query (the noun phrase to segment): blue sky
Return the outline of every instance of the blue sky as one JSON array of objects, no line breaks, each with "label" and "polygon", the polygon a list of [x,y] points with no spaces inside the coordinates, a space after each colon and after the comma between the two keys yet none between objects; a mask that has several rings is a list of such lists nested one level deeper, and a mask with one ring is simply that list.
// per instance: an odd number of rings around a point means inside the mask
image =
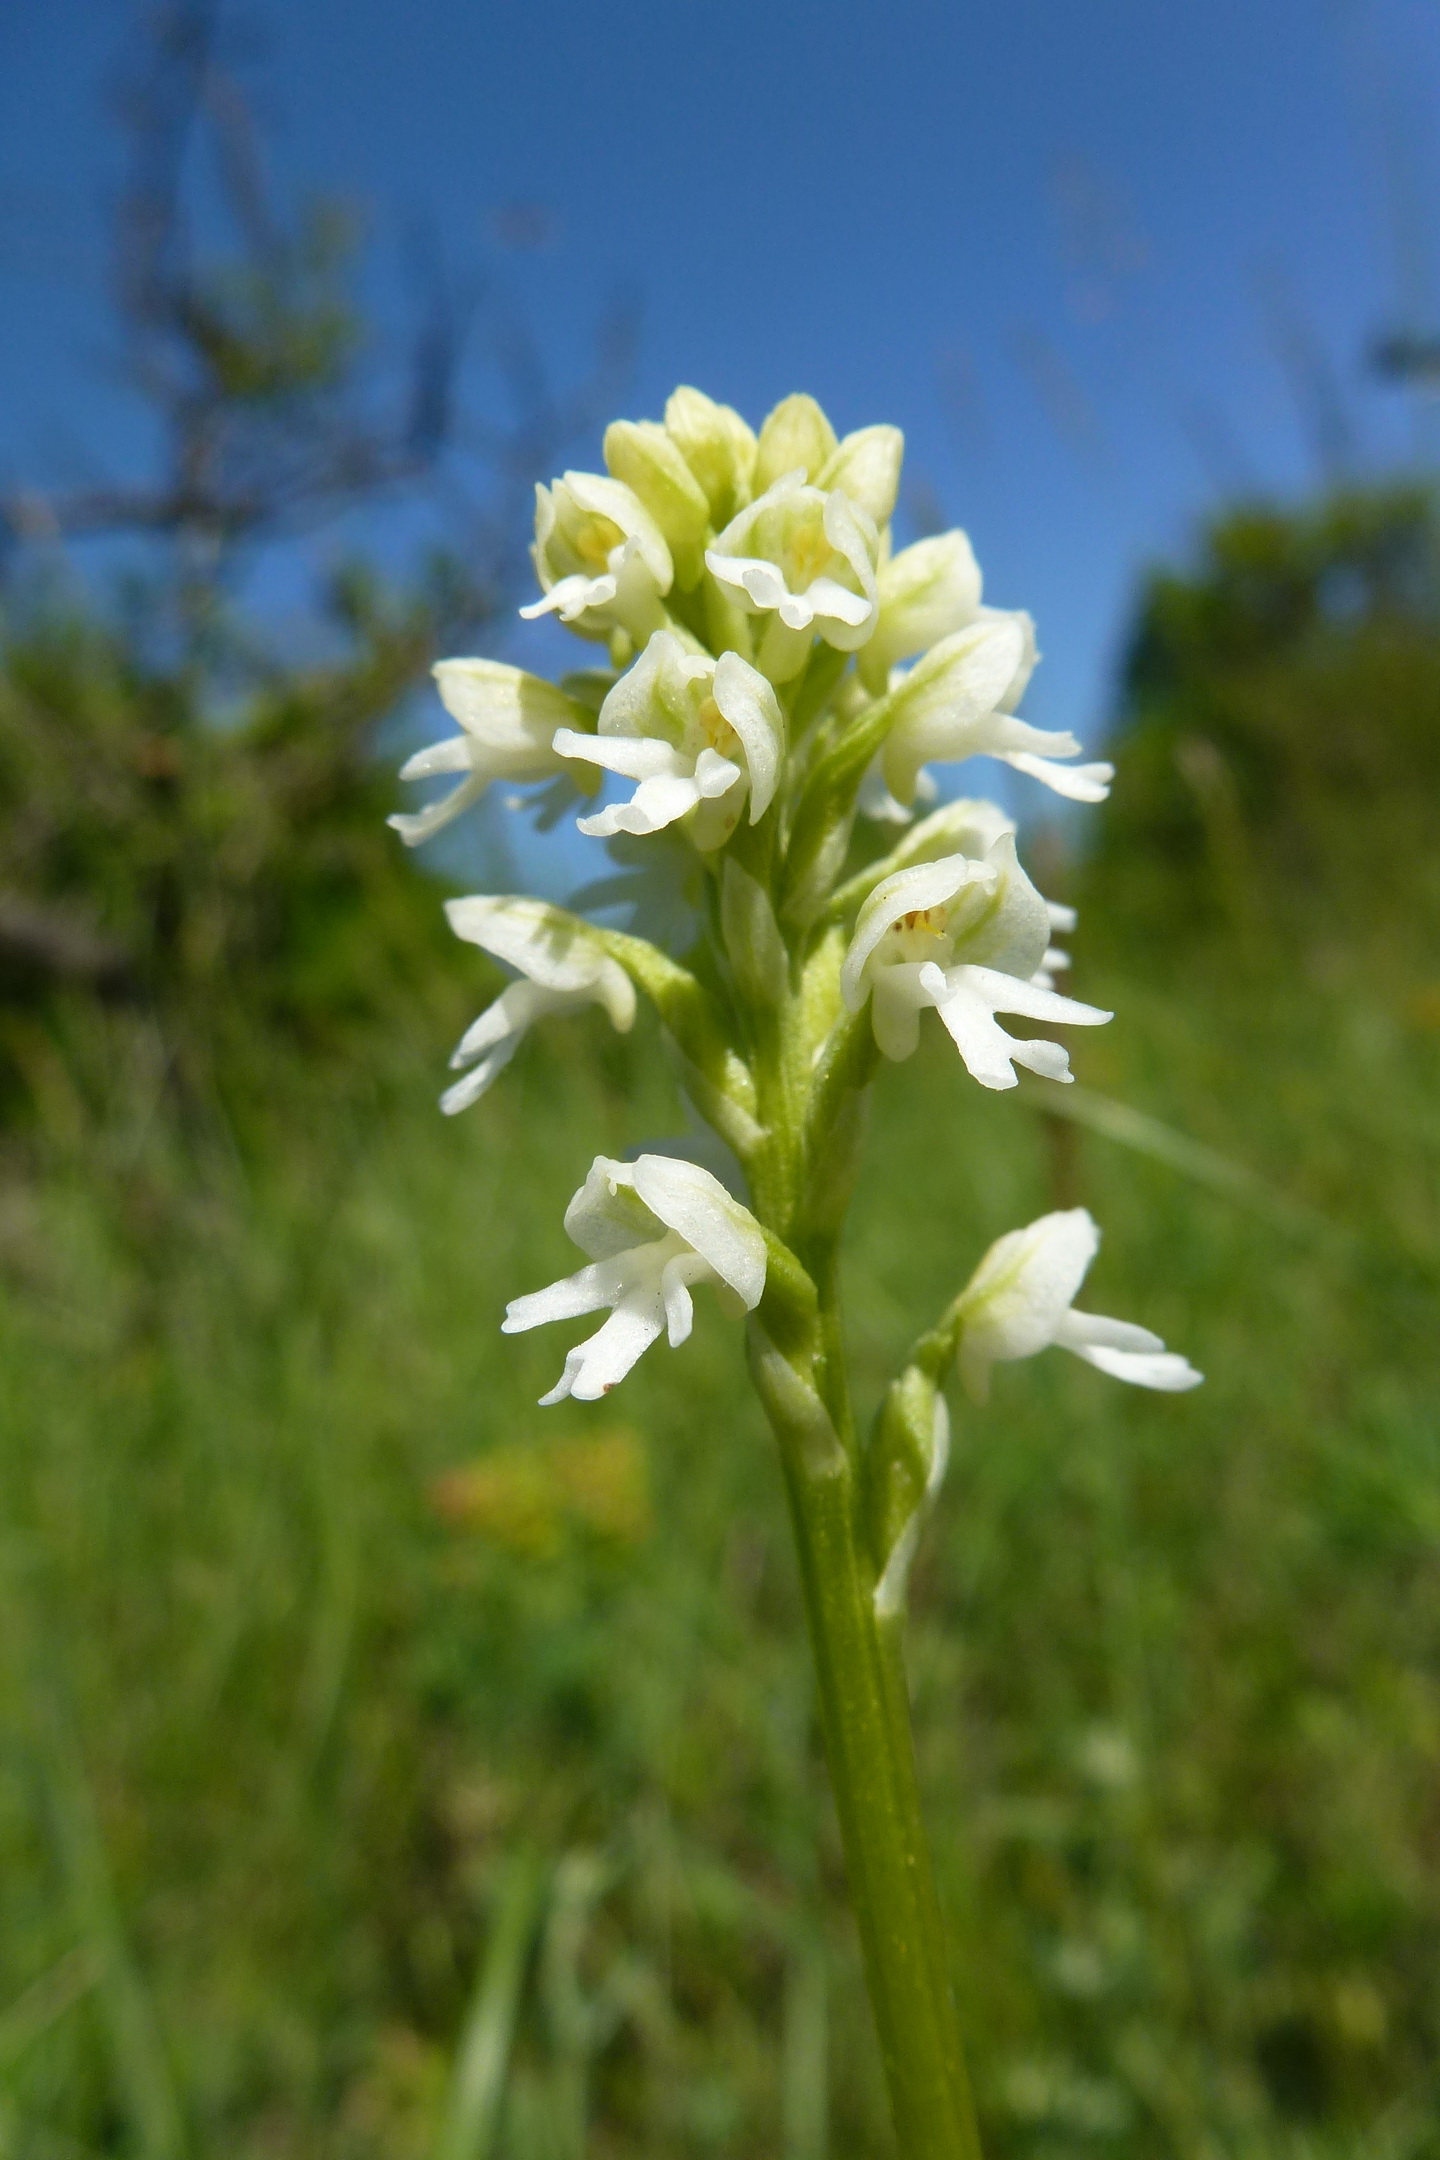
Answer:
[{"label": "blue sky", "polygon": [[[1327,357],[1370,465],[1408,454],[1415,420],[1400,394],[1367,380],[1360,358],[1377,328],[1431,310],[1427,200],[1440,203],[1433,139],[1440,79],[1440,18],[1428,0],[1085,0],[891,0],[733,0],[731,5],[495,0],[293,0],[250,14],[264,29],[263,105],[281,175],[362,202],[383,260],[416,215],[433,216],[453,265],[484,270],[526,314],[560,376],[583,373],[595,319],[617,287],[641,295],[644,327],[630,411],[655,415],[674,381],[694,380],[757,419],[785,391],[811,388],[843,428],[886,417],[905,426],[913,484],[971,532],[993,601],[1034,611],[1046,659],[1026,707],[1035,720],[1096,733],[1137,568],[1184,543],[1195,516],[1236,484],[1291,490],[1315,476],[1313,433],[1276,351],[1282,319]],[[0,473],[10,480],[133,468],[146,452],[143,420],[105,373],[103,208],[117,159],[100,100],[131,10],[119,0],[49,0],[5,10],[0,21]],[[518,251],[501,245],[508,205],[544,208],[547,243]],[[376,286],[383,319],[396,288]]]}]

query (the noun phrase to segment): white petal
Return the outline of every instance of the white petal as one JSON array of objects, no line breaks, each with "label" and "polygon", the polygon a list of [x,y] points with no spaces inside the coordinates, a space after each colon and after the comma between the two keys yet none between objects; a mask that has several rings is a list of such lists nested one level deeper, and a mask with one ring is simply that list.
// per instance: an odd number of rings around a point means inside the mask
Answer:
[{"label": "white petal", "polygon": [[[622,832],[640,836],[657,832],[676,822],[694,808],[702,796],[694,778],[675,774],[661,774],[642,782],[628,802],[611,806],[593,817],[577,819],[577,829],[588,836],[607,838]],[[738,778],[738,769],[731,768]]]},{"label": "white petal", "polygon": [[1149,1389],[1166,1392],[1182,1392],[1201,1384],[1205,1376],[1192,1367],[1182,1355],[1168,1352],[1134,1353],[1100,1346],[1080,1347],[1065,1345],[1074,1349],[1074,1353],[1109,1376]]},{"label": "white petal", "polygon": [[439,1100],[440,1109],[447,1117],[458,1114],[482,1096],[513,1057],[521,1039],[519,1033],[506,1037],[496,1044],[489,1054],[480,1058],[462,1078],[443,1092]]},{"label": "white petal", "polygon": [[[792,604],[797,606],[803,598],[806,610],[803,618],[792,623],[792,627],[802,627],[811,620],[837,623],[850,629],[860,629],[870,622],[874,613],[874,605],[865,595],[856,593],[830,577],[820,576],[813,580],[803,595],[792,596]],[[781,604],[782,619],[792,621]]]},{"label": "white petal", "polygon": [[957,530],[924,539],[892,557],[878,572],[879,615],[874,636],[864,650],[860,665],[862,678],[874,692],[884,688],[889,667],[964,627],[973,619],[981,599],[982,577],[966,534]]},{"label": "white petal", "polygon": [[1027,752],[1002,752],[995,753],[1014,768],[1041,781],[1055,792],[1068,799],[1092,804],[1106,801],[1114,776],[1114,765],[1103,761],[1074,766],[1062,764]]},{"label": "white petal", "polygon": [[588,1001],[584,992],[556,991],[527,980],[509,985],[481,1014],[462,1037],[450,1059],[452,1070],[465,1067],[512,1036],[516,1044],[535,1021],[549,1012],[572,1008]]},{"label": "white petal", "polygon": [[725,555],[712,548],[706,551],[706,564],[712,575],[720,582],[735,589],[749,605],[751,611],[776,610],[789,595],[783,575],[776,565],[761,558]]},{"label": "white petal", "polygon": [[483,794],[489,780],[489,774],[473,773],[447,794],[418,813],[395,813],[388,817],[387,824],[396,831],[407,846],[413,847],[422,843],[451,822]]},{"label": "white petal", "polygon": [[726,795],[746,777],[742,768],[709,747],[701,751],[695,762],[693,773],[694,784],[700,798],[704,800],[716,800]]},{"label": "white petal", "polygon": [[554,746],[559,756],[585,761],[626,778],[641,781],[663,774],[687,774],[690,763],[671,743],[660,738],[602,734],[587,734],[560,729],[554,739]]},{"label": "white petal", "polygon": [[1075,1350],[1099,1347],[1135,1353],[1159,1352],[1165,1349],[1163,1339],[1151,1331],[1136,1324],[1101,1315],[1072,1310],[1063,1315],[1054,1338],[1059,1346]]},{"label": "white petal", "polygon": [[686,1250],[666,1264],[661,1280],[661,1288],[666,1316],[668,1340],[671,1348],[678,1348],[689,1338],[693,1324],[694,1308],[689,1286],[694,1283],[717,1280],[715,1272],[700,1254]]},{"label": "white petal", "polygon": [[542,1407],[551,1405],[572,1395],[579,1401],[599,1400],[627,1375],[644,1351],[658,1338],[665,1325],[664,1304],[657,1289],[628,1298],[614,1310],[599,1330],[568,1353],[561,1379],[549,1393],[539,1399]]},{"label": "white petal", "polygon": [[996,1011],[1064,1024],[1101,1025],[1113,1019],[1113,1013],[1037,987],[984,965],[947,971],[948,976],[962,973],[968,978],[969,986],[979,992]]},{"label": "white petal", "polygon": [[[994,1010],[988,1001],[963,984],[949,984],[942,970],[932,965],[923,971],[929,979],[925,985],[971,1076],[988,1089],[1003,1090],[1018,1085],[1013,1063],[1020,1051],[1028,1046],[1009,1036],[994,1018]],[[1064,1051],[1059,1051],[1060,1060],[1066,1063]]]},{"label": "white petal", "polygon": [[1076,909],[1068,905],[1047,900],[1046,904],[1052,929],[1064,934],[1074,933],[1078,925],[1078,913]]},{"label": "white petal", "polygon": [[590,925],[564,909],[531,898],[472,895],[445,902],[445,912],[453,932],[550,990],[591,994],[604,1004],[619,1028],[627,1027],[634,1014],[633,990],[628,997],[617,980],[617,966]]},{"label": "white petal", "polygon": [[893,1061],[902,1061],[913,1055],[919,1044],[921,1012],[934,1004],[936,1000],[922,980],[926,969],[919,963],[904,963],[877,969],[874,976],[872,999],[872,1022],[876,1043],[883,1055]]},{"label": "white petal", "polygon": [[533,620],[551,612],[557,613],[562,621],[569,624],[590,610],[604,608],[616,598],[617,579],[608,573],[592,579],[576,573],[559,579],[541,599],[522,607],[518,611],[522,619]]},{"label": "white petal", "polygon": [[477,769],[471,739],[463,734],[438,741],[410,756],[400,768],[398,778],[407,782],[455,772],[469,773]]},{"label": "white petal", "polygon": [[635,1271],[630,1250],[592,1263],[573,1274],[540,1290],[509,1301],[501,1331],[508,1334],[528,1331],[535,1327],[615,1306],[632,1289]]},{"label": "white petal", "polygon": [[750,823],[758,821],[772,801],[778,781],[785,732],[784,721],[772,684],[736,652],[728,652],[721,656],[715,671],[713,693],[721,714],[739,737],[745,752],[750,784]]},{"label": "white petal", "polygon": [[1062,1083],[1070,1079],[1068,1054],[1059,1044],[1013,1038],[993,1018],[997,1011],[1060,1022],[1099,1024],[1114,1016],[987,967],[964,965],[943,971],[931,963],[922,977],[970,1073],[981,1084],[996,1090],[1016,1086],[1015,1063]]},{"label": "white petal", "polygon": [[754,1309],[763,1293],[766,1273],[766,1249],[763,1231],[748,1210],[730,1194],[712,1173],[681,1158],[644,1154],[632,1166],[635,1192],[657,1219],[679,1234],[742,1299],[748,1311]]},{"label": "white petal", "polygon": [[[567,1206],[563,1224],[568,1236],[593,1259],[600,1260],[663,1241],[667,1230],[635,1192],[634,1165],[597,1155],[584,1182]],[[663,1254],[656,1264],[656,1276],[665,1259]]]}]

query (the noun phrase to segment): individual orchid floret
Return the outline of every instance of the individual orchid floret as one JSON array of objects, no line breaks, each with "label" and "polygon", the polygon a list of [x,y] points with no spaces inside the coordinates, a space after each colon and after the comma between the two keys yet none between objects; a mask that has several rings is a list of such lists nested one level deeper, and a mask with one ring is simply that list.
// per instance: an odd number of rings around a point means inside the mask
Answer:
[{"label": "individual orchid floret", "polygon": [[754,1310],[764,1291],[767,1261],[765,1237],[756,1220],[711,1173],[688,1160],[646,1153],[630,1164],[599,1156],[566,1211],[565,1230],[592,1262],[573,1276],[510,1302],[502,1330],[509,1333],[610,1308],[610,1315],[597,1332],[569,1352],[560,1381],[540,1402],[547,1406],[572,1395],[582,1401],[598,1400],[620,1381],[663,1331],[674,1348],[688,1339],[693,1322],[692,1285],[713,1283],[723,1307],[737,1313]]},{"label": "individual orchid floret", "polygon": [[789,680],[804,668],[816,633],[835,649],[848,652],[862,647],[873,631],[878,611],[876,570],[879,542],[873,521],[841,493],[808,485],[798,471],[785,475],[732,520],[705,555],[710,573],[748,615],[768,616],[756,662],[772,683]]},{"label": "individual orchid floret", "polygon": [[718,403],[693,387],[681,385],[666,403],[664,426],[706,496],[712,524],[719,530],[753,498],[758,439],[743,418],[732,408]]},{"label": "individual orchid floret", "polygon": [[433,669],[442,702],[464,732],[416,752],[401,768],[400,779],[413,782],[443,774],[461,774],[458,786],[418,813],[396,813],[387,820],[409,847],[418,845],[443,828],[480,797],[493,779],[528,782],[552,778],[564,770],[562,758],[552,749],[556,728],[588,725],[587,708],[545,680],[498,661],[480,658],[441,660]]},{"label": "individual orchid floret", "polygon": [[891,667],[969,625],[980,611],[982,575],[966,533],[956,529],[915,543],[881,564],[877,577],[879,610],[875,633],[859,655],[858,669],[864,686],[877,696],[886,689]]},{"label": "individual orchid floret", "polygon": [[512,1058],[530,1027],[540,1018],[597,1004],[605,1010],[618,1032],[628,1032],[635,1018],[636,998],[632,980],[606,950],[600,937],[578,918],[545,903],[530,899],[471,896],[446,902],[446,915],[455,934],[516,969],[522,979],[510,984],[465,1032],[449,1063],[465,1075],[440,1098],[443,1112],[452,1116],[480,1098]]},{"label": "individual orchid floret", "polygon": [[638,661],[612,688],[601,707],[596,735],[560,729],[554,745],[561,756],[587,761],[638,783],[630,799],[578,821],[581,832],[606,839],[620,833],[648,835],[687,818],[689,837],[703,853],[719,848],[736,829],[748,796],[750,822],[757,822],[772,801],[778,780],[784,739],[783,719],[773,686],[735,651],[716,659],[687,651],[673,632],[661,630],[652,637]]},{"label": "individual orchid floret", "polygon": [[964,1384],[975,1401],[987,1399],[992,1364],[1027,1357],[1055,1344],[1113,1377],[1157,1391],[1180,1392],[1200,1384],[1203,1378],[1182,1355],[1167,1352],[1162,1338],[1137,1325],[1073,1309],[1073,1301],[1099,1246],[1099,1231],[1086,1208],[1050,1213],[994,1242],[955,1305],[959,1321],[958,1366]]},{"label": "individual orchid floret", "polygon": [[999,1012],[1059,1023],[1103,1025],[1113,1014],[1057,995],[1033,983],[1049,942],[1049,910],[1016,860],[1013,827],[998,832],[981,858],[957,853],[902,869],[883,879],[863,903],[842,970],[840,987],[849,1011],[858,1012],[869,995],[876,1044],[889,1059],[907,1059],[918,1046],[921,1012],[933,1006],[953,1039],[970,1074],[986,1087],[1005,1090],[1017,1084],[1016,1064],[1062,1083],[1071,1079],[1067,1052],[1055,1042],[1011,1038],[994,1017]]},{"label": "individual orchid floret", "polygon": [[537,485],[535,539],[531,554],[545,597],[519,611],[528,620],[552,611],[581,636],[600,639],[623,631],[637,647],[667,620],[663,600],[674,582],[674,562],[660,526],[633,489],[613,477],[569,471],[549,488]]},{"label": "individual orchid floret", "polygon": [[915,801],[921,772],[928,761],[956,762],[978,754],[992,755],[1075,801],[1096,802],[1106,798],[1114,767],[1100,762],[1074,766],[1059,761],[1077,757],[1082,746],[1071,732],[1038,730],[1012,715],[1037,661],[1032,620],[1026,613],[982,609],[973,624],[941,640],[906,673],[892,678],[889,696],[893,719],[883,749],[883,778],[891,796],[902,806]]}]

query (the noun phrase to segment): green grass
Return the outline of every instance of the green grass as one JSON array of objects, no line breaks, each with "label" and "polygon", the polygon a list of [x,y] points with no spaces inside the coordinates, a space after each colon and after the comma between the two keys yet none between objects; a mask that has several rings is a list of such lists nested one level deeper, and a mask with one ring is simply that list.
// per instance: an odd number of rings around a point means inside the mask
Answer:
[{"label": "green grass", "polygon": [[[656,1349],[609,1403],[539,1411],[565,1331],[501,1339],[503,1300],[570,1267],[559,1216],[589,1160],[677,1127],[656,1043],[570,1022],[531,1044],[485,1103],[453,1123],[434,1112],[448,1035],[387,1042],[383,1070],[337,1089],[278,1057],[269,1106],[178,1139],[138,1023],[109,1021],[110,1107],[89,1112],[56,1063],[31,1058],[45,1129],[13,1154],[0,1199],[0,2155],[341,2159],[885,2155],[888,2136],[819,1748],[776,1465],[743,1379],[738,1331],[709,1309],[683,1352]],[[1237,1198],[1018,1101],[983,1097],[940,1042],[881,1078],[850,1276],[851,1340],[865,1400],[995,1235],[1052,1205],[1085,1200],[1106,1230],[1086,1302],[1154,1325],[1210,1375],[1203,1391],[1172,1401],[1124,1390],[1060,1354],[1001,1370],[984,1413],[956,1405],[956,1457],[918,1571],[911,1655],[922,1771],[990,2153],[1025,2160],[1392,2160],[1440,2152],[1440,1325],[1440,1027],[1422,937],[1394,935],[1258,969],[1226,945],[1083,962],[1076,993],[1117,1006],[1115,1026],[1075,1046],[1080,1078],[1244,1165],[1284,1199]],[[436,1476],[499,1449],[622,1426],[644,1448],[653,1528],[615,1537],[567,1513],[540,1539],[489,1534],[436,1503]]]}]

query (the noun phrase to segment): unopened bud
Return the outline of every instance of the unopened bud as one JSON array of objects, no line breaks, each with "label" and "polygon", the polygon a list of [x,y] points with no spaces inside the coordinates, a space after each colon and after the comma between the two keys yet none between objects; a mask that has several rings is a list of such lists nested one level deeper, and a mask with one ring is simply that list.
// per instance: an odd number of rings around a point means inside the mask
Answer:
[{"label": "unopened bud", "polygon": [[706,496],[713,525],[718,531],[751,500],[757,447],[754,432],[733,408],[717,403],[695,388],[682,385],[671,396],[665,408],[665,429]]},{"label": "unopened bud", "polygon": [[897,497],[905,441],[901,429],[887,425],[877,425],[854,431],[843,438],[819,474],[817,484],[826,489],[838,489],[870,516],[878,530],[883,530],[893,515]]},{"label": "unopened bud", "polygon": [[762,426],[757,449],[754,484],[756,495],[764,492],[778,479],[791,472],[802,470],[807,481],[814,481],[837,449],[837,439],[827,416],[814,398],[806,394],[793,394],[776,405]]},{"label": "unopened bud", "polygon": [[604,440],[605,461],[611,474],[629,487],[650,512],[669,546],[680,586],[688,591],[698,582],[703,569],[703,547],[711,525],[708,499],[683,455],[663,426],[653,422],[616,421],[607,428]]}]

